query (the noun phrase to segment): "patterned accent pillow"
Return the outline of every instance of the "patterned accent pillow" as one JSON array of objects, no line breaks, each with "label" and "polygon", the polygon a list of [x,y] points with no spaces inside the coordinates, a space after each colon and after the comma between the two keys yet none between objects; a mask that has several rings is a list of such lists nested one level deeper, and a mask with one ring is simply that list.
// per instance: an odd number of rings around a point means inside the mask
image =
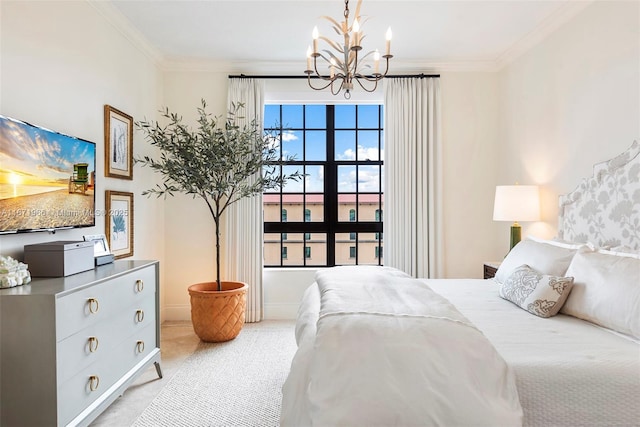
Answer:
[{"label": "patterned accent pillow", "polygon": [[512,302],[531,313],[541,317],[547,318],[556,315],[566,300],[573,285],[573,277],[563,277],[544,275],[525,264],[513,270],[510,275],[500,288],[500,296],[503,298]]}]

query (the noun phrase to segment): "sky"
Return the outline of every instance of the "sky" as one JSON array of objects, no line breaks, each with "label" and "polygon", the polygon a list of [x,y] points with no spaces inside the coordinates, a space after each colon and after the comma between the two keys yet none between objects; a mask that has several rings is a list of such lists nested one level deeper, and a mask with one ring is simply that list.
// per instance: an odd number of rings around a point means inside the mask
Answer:
[{"label": "sky", "polygon": [[[341,104],[335,106],[335,160],[384,160],[384,133],[382,136],[381,159],[378,158],[378,149],[379,121],[377,105],[351,105]],[[284,105],[282,109],[282,125],[287,129],[282,136],[283,152],[284,156],[294,156],[296,160],[326,161],[326,111],[324,105],[305,105]],[[364,166],[340,165],[338,169],[338,192],[356,192],[356,186],[359,192],[379,192],[379,179],[381,172],[379,166]],[[323,192],[324,171],[322,166],[316,165],[305,168],[307,192]],[[276,127],[280,122],[279,105],[265,105],[265,127]],[[302,182],[289,181],[282,192],[303,192]],[[293,173],[298,166],[286,166],[284,170],[285,174]],[[306,134],[301,130],[304,126],[307,130]]]},{"label": "sky", "polygon": [[73,173],[73,163],[89,163],[88,173],[95,171],[95,144],[37,127],[15,120],[0,116],[0,184],[10,184],[44,186],[66,186],[70,177]]}]

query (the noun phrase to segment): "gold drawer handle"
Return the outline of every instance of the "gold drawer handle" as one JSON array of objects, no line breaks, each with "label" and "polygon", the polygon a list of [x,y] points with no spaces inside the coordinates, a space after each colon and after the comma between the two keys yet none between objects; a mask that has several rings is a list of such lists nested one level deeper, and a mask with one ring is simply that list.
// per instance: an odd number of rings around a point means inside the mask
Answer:
[{"label": "gold drawer handle", "polygon": [[99,340],[97,339],[98,338],[93,336],[88,339],[89,345],[89,351],[92,353],[96,352],[98,348],[99,344]]},{"label": "gold drawer handle", "polygon": [[92,392],[97,390],[99,386],[99,381],[100,383],[99,377],[95,375],[93,375],[89,377],[89,385],[90,389]]},{"label": "gold drawer handle", "polygon": [[143,280],[138,279],[137,281],[136,279],[136,291],[138,292],[142,292],[144,288],[144,284]]},{"label": "gold drawer handle", "polygon": [[144,341],[140,340],[138,342],[137,340],[136,348],[139,353],[143,353],[145,348]]},{"label": "gold drawer handle", "polygon": [[89,298],[88,300],[89,308],[90,313],[94,314],[98,312],[99,310],[99,304],[97,299],[93,298]]},{"label": "gold drawer handle", "polygon": [[136,318],[139,323],[143,321],[144,319],[144,311],[142,309],[138,309],[136,312]]}]

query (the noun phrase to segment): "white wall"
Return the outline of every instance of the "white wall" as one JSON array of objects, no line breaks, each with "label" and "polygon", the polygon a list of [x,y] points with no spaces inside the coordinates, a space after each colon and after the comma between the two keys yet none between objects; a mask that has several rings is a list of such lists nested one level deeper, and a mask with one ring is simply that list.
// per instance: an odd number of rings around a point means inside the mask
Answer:
[{"label": "white wall", "polygon": [[[190,320],[190,306],[187,288],[191,284],[215,280],[215,241],[214,222],[204,201],[183,195],[167,198],[164,231],[166,246],[165,280],[166,304],[165,308],[166,318],[172,320]],[[170,111],[181,115],[185,123],[194,126],[197,118],[197,110],[203,98],[207,104],[207,111],[216,116],[224,116],[226,111],[227,95],[227,73],[211,72],[167,71],[164,75],[164,100],[162,105],[168,107]]]},{"label": "white wall", "polygon": [[[498,184],[511,184],[517,181],[524,184],[537,184],[541,186],[542,223],[523,224],[523,234],[529,233],[545,238],[552,238],[557,230],[558,196],[574,189],[581,179],[591,175],[593,164],[610,159],[630,146],[634,139],[640,138],[640,2],[633,1],[594,2],[574,18],[499,73],[500,111],[499,151],[496,159]],[[499,234],[502,248],[493,254],[497,258],[508,249],[509,223],[501,223]]]},{"label": "white wall", "polygon": [[[104,128],[103,105],[108,104],[133,116],[135,121],[154,114],[162,95],[162,79],[154,62],[115,29],[96,9],[86,2],[53,2],[1,1],[0,6],[1,61],[0,66],[0,114],[23,120],[96,143],[96,209],[101,212],[105,207],[104,190],[134,192],[134,259],[164,259],[164,213],[162,201],[142,197],[139,193],[153,185],[156,179],[150,172],[134,167],[134,181],[104,177]],[[0,236],[0,253],[22,259],[23,245],[56,240],[82,240],[83,234],[102,234],[105,229],[104,217],[98,215],[95,227],[72,230],[62,230],[52,234],[44,232]],[[134,133],[134,156],[141,156],[151,152],[139,134]]]}]

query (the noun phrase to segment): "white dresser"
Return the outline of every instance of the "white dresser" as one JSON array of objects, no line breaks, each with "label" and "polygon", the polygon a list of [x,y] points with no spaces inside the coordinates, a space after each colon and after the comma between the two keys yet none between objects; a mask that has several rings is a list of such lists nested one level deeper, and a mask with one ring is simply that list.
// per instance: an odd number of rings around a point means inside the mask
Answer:
[{"label": "white dresser", "polygon": [[98,267],[92,270],[61,278],[33,279],[31,284],[0,291],[0,425],[4,427],[87,425],[114,401],[144,369],[153,363],[160,378],[159,296],[158,263],[154,261],[134,261],[124,260]]}]

